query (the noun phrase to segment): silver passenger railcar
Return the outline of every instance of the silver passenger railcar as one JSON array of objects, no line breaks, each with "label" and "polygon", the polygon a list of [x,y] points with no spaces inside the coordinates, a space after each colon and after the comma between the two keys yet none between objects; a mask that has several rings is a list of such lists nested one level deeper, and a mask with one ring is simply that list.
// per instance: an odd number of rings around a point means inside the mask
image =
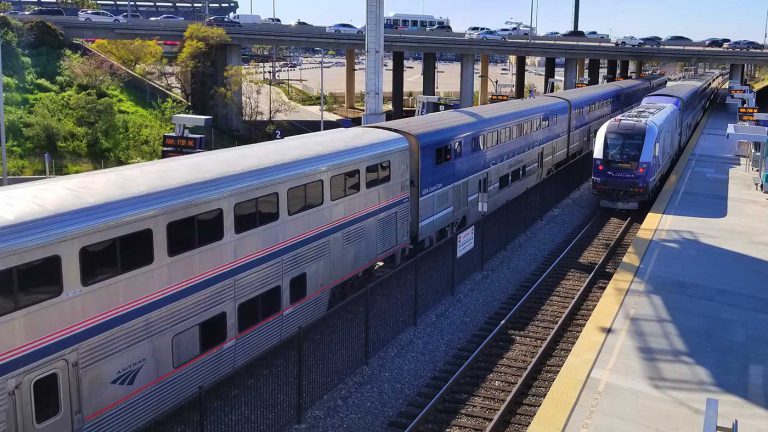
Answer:
[{"label": "silver passenger railcar", "polygon": [[286,337],[327,310],[331,290],[378,262],[397,253],[409,243],[409,145],[401,135],[381,130],[359,128],[306,135],[280,141],[111,169],[4,188],[0,194],[0,360],[0,431],[128,430],[136,427]]}]

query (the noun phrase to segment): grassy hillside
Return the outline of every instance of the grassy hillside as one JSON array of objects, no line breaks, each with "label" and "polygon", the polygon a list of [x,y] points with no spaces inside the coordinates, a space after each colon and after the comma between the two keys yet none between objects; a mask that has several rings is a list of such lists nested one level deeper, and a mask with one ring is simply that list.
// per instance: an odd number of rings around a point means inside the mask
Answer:
[{"label": "grassy hillside", "polygon": [[50,153],[56,165],[56,174],[68,174],[99,168],[155,159],[160,155],[162,133],[173,131],[170,115],[181,112],[183,108],[172,102],[148,106],[143,98],[125,89],[121,84],[124,78],[109,62],[95,56],[80,56],[69,49],[69,43],[56,28],[43,21],[35,21],[22,24],[0,15],[0,36],[2,40],[3,78],[10,175],[31,175],[44,173],[43,157],[46,152]]}]

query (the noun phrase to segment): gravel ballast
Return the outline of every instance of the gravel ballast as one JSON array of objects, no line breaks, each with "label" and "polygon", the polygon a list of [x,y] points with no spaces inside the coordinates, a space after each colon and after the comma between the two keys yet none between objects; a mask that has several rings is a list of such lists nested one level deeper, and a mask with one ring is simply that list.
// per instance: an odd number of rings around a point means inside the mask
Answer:
[{"label": "gravel ballast", "polygon": [[446,298],[419,319],[417,327],[409,328],[371,359],[368,366],[357,370],[304,414],[304,422],[289,430],[296,432],[313,431],[333,432],[350,431],[382,431],[388,429],[388,423],[421,390],[423,385],[441,366],[483,323],[498,307],[499,303],[519,286],[550,250],[581,225],[597,206],[597,200],[591,195],[589,184],[585,183],[513,242],[503,251],[486,264],[484,271],[475,273],[456,289],[456,296]]}]

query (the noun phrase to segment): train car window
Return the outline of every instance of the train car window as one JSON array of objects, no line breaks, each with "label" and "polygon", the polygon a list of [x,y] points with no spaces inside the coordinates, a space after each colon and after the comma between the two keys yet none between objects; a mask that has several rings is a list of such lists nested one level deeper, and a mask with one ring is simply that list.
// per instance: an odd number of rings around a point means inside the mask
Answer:
[{"label": "train car window", "polygon": [[498,145],[499,141],[499,131],[493,131],[491,134],[491,142],[490,146],[494,146]]},{"label": "train car window", "polygon": [[499,177],[499,190],[502,190],[509,186],[510,182],[510,177],[508,173]]},{"label": "train car window", "polygon": [[448,162],[452,159],[451,146],[447,145],[436,148],[435,155],[435,165],[440,165]]},{"label": "train car window", "polygon": [[277,313],[281,310],[280,293],[281,286],[275,286],[267,291],[239,304],[237,309],[238,327],[238,332],[242,332]]},{"label": "train car window", "polygon": [[323,184],[322,180],[317,180],[312,182],[288,189],[287,197],[288,213],[291,216],[323,205]]},{"label": "train car window", "polygon": [[34,420],[37,427],[56,417],[61,413],[61,401],[60,378],[58,371],[53,371],[35,379],[32,384],[32,392]]},{"label": "train car window", "polygon": [[202,354],[220,345],[226,341],[227,337],[227,320],[225,311],[203,321],[197,325],[183,331],[175,335],[172,339],[173,363],[175,369],[187,363]]},{"label": "train car window", "polygon": [[527,169],[527,165],[524,164],[520,169],[521,173],[521,177],[524,178],[526,175]]},{"label": "train car window", "polygon": [[542,120],[542,128],[546,128],[549,127],[549,118],[547,117],[543,117]]},{"label": "train car window", "polygon": [[389,160],[376,164],[370,165],[366,167],[366,188],[370,189],[371,188],[387,183],[391,180],[391,165]]},{"label": "train car window", "polygon": [[81,282],[83,286],[88,286],[152,264],[154,257],[153,236],[150,228],[90,245],[82,247],[79,253]]},{"label": "train car window", "polygon": [[513,183],[519,180],[521,177],[520,173],[520,169],[519,168],[514,170],[510,173],[510,183]]},{"label": "train car window", "polygon": [[277,193],[274,193],[237,203],[234,207],[234,215],[235,233],[240,234],[271,223],[279,220],[279,197]]},{"label": "train car window", "polygon": [[223,212],[220,208],[210,211],[173,221],[167,224],[166,230],[167,237],[168,255],[171,257],[214,243],[223,239]]},{"label": "train car window", "polygon": [[306,297],[307,293],[307,273],[303,273],[292,278],[289,283],[289,301],[291,305],[296,303]]},{"label": "train car window", "polygon": [[29,262],[0,271],[0,315],[4,315],[59,296],[63,292],[62,269],[60,256],[52,256]]},{"label": "train car window", "polygon": [[358,170],[348,171],[348,172],[332,176],[330,182],[330,192],[331,200],[333,201],[356,194],[360,191],[360,171]]},{"label": "train car window", "polygon": [[456,141],[454,144],[454,154],[455,158],[461,158],[462,154],[462,142],[460,141]]}]

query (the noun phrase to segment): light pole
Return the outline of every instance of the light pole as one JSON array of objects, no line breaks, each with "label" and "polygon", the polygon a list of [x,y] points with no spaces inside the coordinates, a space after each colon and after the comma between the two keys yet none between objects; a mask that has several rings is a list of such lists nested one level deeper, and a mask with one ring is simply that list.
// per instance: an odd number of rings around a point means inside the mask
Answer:
[{"label": "light pole", "polygon": [[[529,27],[529,42],[532,42],[533,22],[534,10],[534,0],[531,0],[530,22]],[[519,33],[520,27],[519,29],[518,27],[518,35]],[[522,27],[522,26],[523,25],[519,26]]]},{"label": "light pole", "polygon": [[320,63],[321,67],[320,76],[321,83],[320,94],[321,92],[320,99],[320,116],[321,126],[320,124],[321,131],[324,131],[324,107],[325,103],[324,84],[324,62],[325,50],[321,48],[321,59]]},{"label": "light pole", "polygon": [[3,75],[2,68],[2,61],[1,48],[2,44],[0,42],[0,145],[2,161],[2,183],[4,187],[8,185],[7,160],[5,126],[4,111],[4,94],[2,80]]},{"label": "light pole", "polygon": [[763,45],[766,45],[766,42],[768,42],[768,9],[766,12],[766,20],[764,37],[764,41]]}]

